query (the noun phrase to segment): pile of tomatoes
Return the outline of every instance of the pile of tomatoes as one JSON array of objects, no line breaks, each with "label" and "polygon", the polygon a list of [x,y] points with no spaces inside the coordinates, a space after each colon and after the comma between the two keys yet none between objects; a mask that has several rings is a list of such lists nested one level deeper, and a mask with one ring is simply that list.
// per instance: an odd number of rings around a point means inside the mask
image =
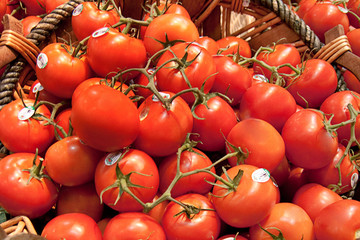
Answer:
[{"label": "pile of tomatoes", "polygon": [[[333,65],[321,59],[307,59],[291,44],[271,44],[252,51],[248,42],[238,37],[231,36],[216,40],[200,35],[187,10],[179,4],[147,5],[149,11],[141,20],[123,17],[115,0],[80,3],[72,13],[71,24],[78,43],[50,43],[43,48],[37,58],[34,81],[26,98],[15,100],[0,109],[0,140],[10,153],[0,160],[0,205],[8,217],[25,215],[33,220],[41,235],[49,240],[56,239],[187,239],[285,239],[289,240],[358,239],[360,226],[360,207],[356,188],[359,176],[357,163],[360,135],[360,83],[350,71],[341,70],[348,88],[342,91],[338,90],[338,77]],[[343,25],[356,55],[358,46],[357,23],[352,17],[358,10],[359,0],[336,4],[328,1],[302,0],[296,11],[323,41],[323,33],[339,23]],[[11,12],[19,6],[26,7],[25,13],[14,12],[23,22],[25,32],[26,18],[41,19],[38,15],[48,13],[65,1],[8,0],[0,2],[0,15]]]}]

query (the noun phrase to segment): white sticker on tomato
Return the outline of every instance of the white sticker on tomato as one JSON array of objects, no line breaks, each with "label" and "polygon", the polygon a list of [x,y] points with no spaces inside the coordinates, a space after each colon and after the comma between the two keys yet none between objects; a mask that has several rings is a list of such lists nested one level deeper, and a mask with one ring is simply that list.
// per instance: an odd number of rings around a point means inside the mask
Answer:
[{"label": "white sticker on tomato", "polygon": [[[170,98],[170,94],[161,92],[158,93],[165,99],[169,99]],[[153,93],[152,99],[154,102],[158,102],[159,101],[158,97],[154,94]]]},{"label": "white sticker on tomato", "polygon": [[357,183],[359,178],[358,173],[354,173],[351,177],[351,187],[354,188],[356,187]]},{"label": "white sticker on tomato", "polygon": [[33,93],[36,93],[42,91],[44,89],[42,85],[40,84],[42,83],[39,83],[35,84],[32,90]]},{"label": "white sticker on tomato", "polygon": [[105,159],[105,165],[110,166],[116,163],[120,158],[122,154],[122,153],[118,151],[119,152],[113,152],[107,155]]},{"label": "white sticker on tomato", "polygon": [[81,4],[77,6],[73,11],[72,16],[76,16],[80,15],[80,14],[83,10],[83,4]]},{"label": "white sticker on tomato", "polygon": [[44,53],[40,53],[37,58],[37,64],[38,68],[42,69],[46,67],[48,63],[48,58],[46,54]]},{"label": "white sticker on tomato", "polygon": [[26,120],[32,117],[35,113],[35,108],[32,106],[27,106],[29,107],[25,107],[18,112],[18,119],[21,120]]},{"label": "white sticker on tomato", "polygon": [[244,7],[249,7],[250,3],[250,0],[243,0],[242,5]]},{"label": "white sticker on tomato", "polygon": [[263,82],[270,82],[268,80],[264,75],[260,74],[255,74],[254,76],[253,74],[253,79]]},{"label": "white sticker on tomato", "polygon": [[349,10],[346,8],[339,6],[338,5],[338,9],[343,13],[347,14]]},{"label": "white sticker on tomato", "polygon": [[102,36],[108,32],[109,30],[109,28],[108,27],[105,27],[101,28],[97,30],[94,32],[93,31],[92,37],[95,38]]},{"label": "white sticker on tomato", "polygon": [[270,175],[269,171],[263,168],[262,168],[255,170],[252,174],[252,180],[256,182],[266,182],[270,179]]}]

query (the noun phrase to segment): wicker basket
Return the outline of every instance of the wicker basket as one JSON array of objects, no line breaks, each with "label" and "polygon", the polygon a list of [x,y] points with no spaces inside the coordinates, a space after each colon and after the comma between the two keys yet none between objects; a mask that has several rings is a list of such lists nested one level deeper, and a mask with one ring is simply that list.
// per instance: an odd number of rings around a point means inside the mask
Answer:
[{"label": "wicker basket", "polygon": [[25,216],[18,216],[13,218],[12,218],[2,223],[0,223],[0,227],[3,231],[0,232],[0,239],[46,239],[39,236],[38,235],[33,225],[33,224],[29,218]]}]

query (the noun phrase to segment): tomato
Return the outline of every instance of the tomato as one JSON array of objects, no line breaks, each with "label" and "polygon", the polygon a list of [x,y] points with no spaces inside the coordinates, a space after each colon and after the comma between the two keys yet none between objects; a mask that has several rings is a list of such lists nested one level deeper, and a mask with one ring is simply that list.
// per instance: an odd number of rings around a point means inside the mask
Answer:
[{"label": "tomato", "polygon": [[[224,222],[232,227],[241,228],[249,227],[257,223],[263,219],[269,214],[271,209],[279,200],[279,191],[272,180],[271,180],[269,172],[265,169],[256,167],[252,165],[243,164],[231,168],[226,171],[230,179],[234,179],[239,173],[241,170],[242,174],[240,181],[234,185],[234,189],[228,188],[222,183],[219,181],[215,182],[223,186],[215,185],[212,191],[213,195],[218,196],[211,198],[216,211]],[[227,181],[229,181],[225,174],[222,174],[222,178]]]},{"label": "tomato", "polygon": [[[26,169],[34,169],[38,166],[33,166],[33,161],[35,158],[35,154],[31,153],[15,153],[5,156],[0,162],[0,176],[2,180],[0,183],[0,204],[11,216],[25,215],[30,218],[36,218],[41,216],[48,212],[56,202],[58,195],[58,191],[57,187],[49,178],[39,176],[47,173],[43,171],[37,168],[40,172],[35,172],[31,175],[29,171],[23,171]],[[40,157],[37,157],[36,164],[39,164]],[[35,177],[41,177],[41,179],[31,178],[30,180],[30,176]]]},{"label": "tomato", "polygon": [[[350,25],[355,28],[359,28],[360,27],[360,23],[358,18],[356,17],[359,16],[360,11],[359,8],[360,1],[356,0],[349,0],[347,4],[348,11],[347,15],[349,20]],[[356,16],[352,15],[354,14],[358,15]]]},{"label": "tomato", "polygon": [[296,110],[296,102],[293,96],[285,89],[277,85],[265,82],[254,85],[247,90],[243,96],[239,109],[239,115],[241,120],[252,118],[256,118],[261,119],[271,124],[277,131],[281,133],[283,126],[287,120]]},{"label": "tomato", "polygon": [[[324,100],[320,107],[320,110],[329,116],[331,116],[331,124],[338,124],[346,121],[350,119],[350,113],[348,107],[350,103],[355,111],[360,111],[360,94],[352,91],[341,91],[332,94]],[[351,133],[351,124],[347,124],[344,126],[340,127],[336,130],[339,142],[343,144],[343,145],[347,145],[350,139]],[[358,141],[360,140],[360,117],[359,114],[356,118],[355,126],[355,136]],[[354,146],[356,143],[353,143]]]},{"label": "tomato", "polygon": [[97,224],[99,227],[101,231],[102,234],[102,236],[108,223],[111,219],[110,217],[105,217],[107,218],[104,218],[97,222]]},{"label": "tomato", "polygon": [[190,138],[195,141],[199,141],[197,148],[204,151],[219,151],[225,149],[225,139],[228,134],[232,128],[236,125],[237,119],[234,110],[223,98],[216,96],[207,100],[206,104],[201,104],[195,107],[194,113],[200,118],[198,119],[194,117],[192,133],[194,133]]},{"label": "tomato", "polygon": [[[140,68],[145,66],[146,60],[146,52],[145,47],[142,41],[124,34],[113,28],[104,27],[94,32],[89,39],[87,45],[87,54],[90,66],[98,76],[103,77],[107,76],[108,74],[112,75],[117,72],[126,70],[132,68]],[[139,73],[136,71],[130,71],[121,76],[124,81],[125,81],[136,77]]]},{"label": "tomato", "polygon": [[86,57],[77,58],[72,56],[65,48],[70,49],[70,47],[62,43],[51,43],[46,46],[37,57],[36,74],[39,81],[46,90],[55,95],[62,98],[71,98],[72,95],[76,87],[83,81],[91,77],[92,72],[89,65]]},{"label": "tomato", "polygon": [[303,18],[307,11],[309,11],[310,8],[315,5],[316,1],[317,0],[301,0],[299,3],[298,8],[296,12],[297,15],[301,18]]},{"label": "tomato", "polygon": [[278,236],[280,230],[285,240],[286,239],[292,239],[315,240],[313,222],[305,211],[301,207],[296,205],[292,203],[277,203],[271,210],[268,216],[257,224],[253,225],[249,230],[250,234],[250,240],[269,240],[274,238],[264,231],[261,227],[274,235]]},{"label": "tomato", "polygon": [[80,138],[76,136],[70,136],[53,143],[47,150],[45,156],[45,162],[49,176],[56,182],[65,186],[77,186],[91,181],[94,179],[95,169],[98,163],[104,154],[103,153],[88,146],[81,142]]},{"label": "tomato", "polygon": [[28,16],[21,20],[21,21],[23,28],[23,35],[26,36],[29,34],[32,29],[33,28],[43,19],[37,16]]},{"label": "tomato", "polygon": [[[72,127],[70,123],[71,111],[73,110],[70,108],[69,108],[62,110],[55,118],[55,123],[64,130],[65,133],[69,136],[70,127]],[[60,138],[64,138],[65,137],[61,131],[57,128],[56,127],[57,134],[58,134]],[[72,135],[76,135],[74,131],[72,129]]]},{"label": "tomato", "polygon": [[[38,80],[35,80],[31,86],[29,91],[28,98],[36,100],[36,96],[38,101],[46,101],[54,104],[61,103],[59,102],[66,100],[63,98],[59,97],[44,89],[44,88]],[[50,104],[46,104],[46,106],[50,109],[52,109],[52,106]]]},{"label": "tomato", "polygon": [[[178,148],[182,145],[185,140],[187,135],[193,129],[193,117],[190,109],[186,102],[180,97],[176,97],[171,103],[168,111],[155,95],[151,95],[139,106],[138,110],[140,119],[140,132],[134,143],[135,148],[145,151],[148,154],[152,156],[166,156],[177,152]],[[170,92],[161,92],[162,96],[167,99],[173,96],[174,94]]]},{"label": "tomato", "polygon": [[345,82],[348,89],[355,92],[360,93],[360,83],[356,76],[351,72],[349,70],[345,70],[342,74]]},{"label": "tomato", "polygon": [[26,15],[40,15],[45,13],[45,0],[21,0],[22,4],[24,4],[24,5],[26,9]]},{"label": "tomato", "polygon": [[53,11],[53,10],[59,6],[68,2],[67,0],[44,0],[46,12],[48,14]]},{"label": "tomato", "polygon": [[87,37],[89,37],[92,33],[101,28],[107,26],[111,26],[118,22],[119,22],[120,18],[115,9],[108,10],[102,9],[102,6],[98,6],[97,2],[83,2],[77,6],[74,10],[72,14],[71,21],[73,31],[78,40],[82,40]]},{"label": "tomato", "polygon": [[359,41],[360,33],[360,29],[354,29],[350,31],[346,34],[346,35],[350,44],[352,52],[358,56],[360,57],[360,46]]},{"label": "tomato", "polygon": [[217,40],[216,42],[213,38],[206,36],[200,36],[197,42],[198,43],[207,50],[210,54],[215,55],[216,55],[219,49],[219,44],[218,46]]},{"label": "tomato", "polygon": [[281,201],[284,202],[291,202],[297,190],[302,186],[308,183],[308,180],[303,168],[297,167],[291,167],[289,175],[287,179],[284,184],[280,185]]},{"label": "tomato", "polygon": [[325,32],[336,26],[340,24],[344,27],[345,35],[349,30],[349,20],[345,12],[341,11],[338,6],[333,3],[329,1],[323,1],[319,2],[316,2],[313,7],[310,8],[305,14],[303,18],[304,22],[313,30],[315,34],[319,37],[320,41],[325,43],[325,38],[324,36]]},{"label": "tomato", "polygon": [[271,172],[271,174],[278,186],[280,187],[282,186],[287,182],[291,172],[289,163],[285,155],[284,157],[277,167]]},{"label": "tomato", "polygon": [[86,240],[102,240],[101,232],[97,224],[92,218],[85,214],[81,213],[68,213],[61,215],[57,216],[52,219],[47,223],[42,231],[41,236],[49,240],[67,239]]},{"label": "tomato", "polygon": [[226,152],[234,152],[234,149],[230,146],[233,145],[237,148],[241,148],[242,156],[238,156],[232,157],[228,160],[231,166],[233,166],[244,163],[267,169],[271,173],[279,164],[285,156],[285,147],[284,142],[279,132],[271,125],[264,120],[253,118],[249,118],[238,123],[232,128],[227,137],[227,145]]},{"label": "tomato", "polygon": [[94,182],[90,182],[85,184],[70,187],[66,186],[61,186],[59,193],[58,199],[56,205],[56,211],[57,215],[69,213],[82,213],[86,214],[91,217],[97,222],[102,218],[104,206],[100,201],[100,199],[96,191],[95,187]]},{"label": "tomato", "polygon": [[109,152],[118,150],[128,146],[138,137],[140,122],[137,109],[131,100],[121,92],[110,87],[102,85],[95,85],[87,88],[79,94],[77,99],[72,101],[72,106],[71,121],[76,133],[84,143],[100,151]]},{"label": "tomato", "polygon": [[149,56],[153,55],[157,52],[164,48],[163,43],[167,41],[182,40],[186,42],[191,42],[199,40],[199,33],[197,28],[193,22],[189,18],[182,15],[173,13],[174,14],[166,14],[156,17],[148,26],[145,32],[144,37],[144,44],[147,52]]},{"label": "tomato", "polygon": [[[208,93],[212,87],[215,79],[216,67],[212,57],[209,52],[198,44],[190,43],[179,43],[172,47],[161,56],[157,64],[157,68],[165,64],[162,68],[158,69],[156,76],[158,89],[161,91],[168,91],[176,93],[186,89],[193,88],[202,89],[204,93]],[[187,103],[194,103],[195,98],[193,93],[187,93],[180,95]],[[175,61],[172,61],[166,64],[165,63],[174,58],[174,54],[181,60],[182,65]],[[180,71],[184,71],[187,78],[186,80]]]},{"label": "tomato", "polygon": [[228,234],[223,236],[222,236],[216,240],[246,240],[248,239],[240,235],[232,234]]},{"label": "tomato", "polygon": [[131,212],[127,213],[121,213],[112,218],[108,223],[104,231],[103,240],[129,239],[133,239],[164,240],[166,239],[165,233],[163,229],[160,224],[151,217],[143,213],[139,212]]},{"label": "tomato", "polygon": [[247,89],[252,86],[252,78],[247,68],[244,67],[236,63],[229,57],[222,55],[214,55],[213,58],[216,66],[216,70],[217,74],[215,76],[215,80],[210,92],[218,92],[223,94],[227,96],[232,100],[231,105],[234,106],[238,105]]},{"label": "tomato", "polygon": [[323,114],[316,110],[312,109],[303,109],[293,114],[286,122],[282,131],[282,137],[285,143],[286,156],[291,163],[299,167],[307,169],[315,169],[324,167],[331,163],[337,152],[338,146],[338,140],[335,133],[328,132],[325,127],[324,122],[328,120]]},{"label": "tomato", "polygon": [[[189,210],[189,212],[177,203],[173,202],[170,202],[166,209],[162,219],[162,225],[165,231],[168,240],[178,239],[179,240],[202,240],[209,239],[207,240],[215,239],[219,236],[220,230],[220,220],[216,211],[213,211],[214,207],[208,198],[202,195],[194,193],[190,193],[177,197],[176,200],[184,204],[191,209],[197,208],[201,211],[193,211]],[[190,213],[190,217],[186,215]]]},{"label": "tomato", "polygon": [[[172,197],[177,197],[184,194],[189,193],[193,193],[206,194],[212,189],[212,185],[208,182],[215,182],[215,177],[207,173],[202,172],[194,174],[184,177],[177,181],[171,191]],[[183,151],[180,156],[180,166],[179,170],[183,173],[189,172],[197,169],[201,169],[209,167],[212,163],[212,162],[205,153],[195,148],[191,149],[193,150],[187,151]],[[160,181],[160,186],[159,188],[160,192],[165,192],[175,177],[177,172],[177,154],[175,153],[161,160],[159,167]],[[211,172],[215,173],[215,168],[211,167]]]},{"label": "tomato", "polygon": [[[344,240],[350,240],[355,239],[358,234],[360,226],[360,221],[359,217],[360,211],[360,204],[357,200],[345,199],[343,200],[334,202],[322,210],[319,214],[314,223],[314,227],[316,239],[321,240],[332,240],[339,239],[339,235]],[[341,223],[341,227],[339,227],[339,223]]]},{"label": "tomato", "polygon": [[240,55],[247,58],[251,58],[251,49],[249,43],[243,39],[238,37],[232,36],[228,36],[217,40],[219,50],[222,50],[221,54],[224,55],[232,54],[236,54],[238,51]]},{"label": "tomato", "polygon": [[35,118],[36,114],[40,114],[50,119],[50,112],[46,106],[42,105],[35,110],[33,108],[34,104],[34,100],[28,99],[24,99],[25,107],[20,98],[11,102],[3,107],[0,111],[0,140],[7,149],[13,152],[31,152],[35,153],[36,149],[41,153],[47,149],[54,140],[54,129],[52,125],[47,125],[48,121]]},{"label": "tomato", "polygon": [[[121,152],[121,151],[111,153],[101,159],[96,168],[95,177],[95,184],[97,192],[103,202],[111,208],[121,212],[140,211],[144,208],[134,198],[124,191],[124,179],[130,191],[138,198],[145,203],[147,202],[151,202],[157,193],[159,185],[159,176],[158,169],[153,159],[143,151],[131,149],[130,150]],[[113,188],[107,189],[106,188],[114,184]],[[122,182],[118,182],[120,178]],[[118,171],[116,166],[120,169]],[[122,192],[118,193],[120,189]],[[140,185],[142,187],[136,187]]]},{"label": "tomato", "polygon": [[303,208],[308,214],[313,222],[319,214],[322,209],[331,204],[337,201],[342,200],[342,197],[333,191],[319,184],[315,183],[308,183],[299,188],[296,192],[292,201],[295,204]]},{"label": "tomato", "polygon": [[[301,63],[301,57],[299,52],[295,46],[288,44],[277,44],[269,50],[262,51],[257,57],[256,59],[264,62],[268,65],[274,67],[278,67],[284,64],[289,64],[295,67]],[[273,72],[267,69],[256,62],[253,63],[254,74],[262,74],[268,79],[272,82],[276,82],[276,79],[271,79],[274,77]],[[278,74],[289,74],[292,72],[291,68],[286,66],[283,66],[277,69]]]},{"label": "tomato", "polygon": [[[336,166],[345,153],[345,147],[340,144],[337,150],[337,153],[330,164],[327,165],[322,168],[310,170],[305,170],[305,173],[307,176],[308,181],[318,183],[325,187],[329,187],[333,188],[338,194],[342,194],[348,192],[356,187],[359,178],[359,174],[357,169],[354,164],[350,159],[348,154],[344,156],[344,157],[339,166],[339,170]],[[340,181],[342,186],[336,187]],[[340,176],[338,175],[340,171]]]},{"label": "tomato", "polygon": [[[157,205],[150,210],[147,214],[153,218],[158,222],[161,224],[161,220],[165,211],[166,208],[169,202],[168,200],[163,200],[165,201],[162,201]],[[159,198],[161,194],[159,193],[154,197],[153,201],[155,201]]]},{"label": "tomato", "polygon": [[[151,90],[140,87],[137,87],[134,91],[137,93],[135,94],[142,97],[145,99],[154,93]],[[146,86],[149,84],[149,80],[144,74],[140,74],[134,81],[135,81],[135,84],[139,84],[145,86]],[[153,74],[155,70],[154,68],[150,68],[152,69],[148,69],[147,71],[149,74]],[[157,87],[157,79],[155,74],[154,77],[153,75],[155,87]]]}]

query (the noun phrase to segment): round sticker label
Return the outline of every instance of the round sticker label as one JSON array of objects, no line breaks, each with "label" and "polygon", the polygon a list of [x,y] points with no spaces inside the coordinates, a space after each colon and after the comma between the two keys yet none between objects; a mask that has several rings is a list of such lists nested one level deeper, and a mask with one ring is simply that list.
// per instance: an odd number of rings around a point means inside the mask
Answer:
[{"label": "round sticker label", "polygon": [[[158,93],[165,99],[169,99],[170,98],[170,94],[161,92]],[[154,102],[158,102],[159,100],[155,94],[153,94],[152,99]]]},{"label": "round sticker label", "polygon": [[357,183],[359,178],[358,173],[354,173],[351,177],[351,187],[354,188],[356,187]]},{"label": "round sticker label", "polygon": [[46,67],[48,62],[48,58],[46,54],[44,53],[40,53],[37,58],[37,66],[41,69],[45,68]]},{"label": "round sticker label", "polygon": [[18,115],[18,119],[21,120],[26,120],[30,118],[34,115],[35,111],[35,108],[32,106],[27,106],[29,107],[25,107],[19,111]]},{"label": "round sticker label", "polygon": [[105,27],[101,28],[97,30],[94,32],[93,31],[92,37],[95,38],[99,37],[105,34],[109,31],[109,28],[108,27]]},{"label": "round sticker label", "polygon": [[253,74],[253,79],[263,82],[270,82],[268,80],[264,75],[260,74],[255,74],[254,76]]},{"label": "round sticker label", "polygon": [[42,85],[40,84],[42,83],[39,83],[35,84],[35,85],[32,90],[33,93],[36,93],[42,91],[44,89]]},{"label": "round sticker label", "polygon": [[77,6],[73,11],[72,16],[76,16],[80,15],[81,11],[82,13],[83,8],[83,4],[81,4]]},{"label": "round sticker label", "polygon": [[252,174],[252,180],[256,182],[266,182],[270,179],[270,175],[269,171],[263,168],[262,168],[255,170]]},{"label": "round sticker label", "polygon": [[116,163],[120,158],[122,154],[121,152],[113,152],[109,154],[108,154],[105,159],[105,165],[110,166]]}]

